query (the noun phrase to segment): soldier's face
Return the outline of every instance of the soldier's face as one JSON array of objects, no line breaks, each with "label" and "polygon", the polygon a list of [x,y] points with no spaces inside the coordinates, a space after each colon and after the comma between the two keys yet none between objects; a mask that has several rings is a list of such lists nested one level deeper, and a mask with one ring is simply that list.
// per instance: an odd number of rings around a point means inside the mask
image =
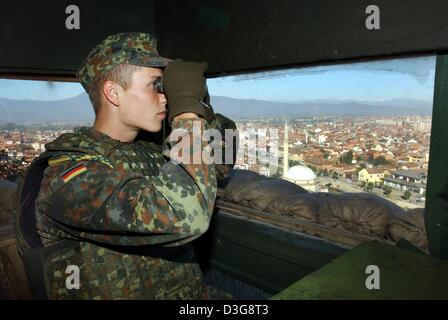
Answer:
[{"label": "soldier's face", "polygon": [[164,94],[157,93],[154,83],[157,77],[162,77],[162,70],[155,68],[141,67],[132,74],[132,84],[128,89],[121,92],[120,99],[120,115],[122,120],[126,125],[134,128],[141,129],[151,132],[157,132],[161,130],[163,121],[166,116],[166,108],[167,100]]}]

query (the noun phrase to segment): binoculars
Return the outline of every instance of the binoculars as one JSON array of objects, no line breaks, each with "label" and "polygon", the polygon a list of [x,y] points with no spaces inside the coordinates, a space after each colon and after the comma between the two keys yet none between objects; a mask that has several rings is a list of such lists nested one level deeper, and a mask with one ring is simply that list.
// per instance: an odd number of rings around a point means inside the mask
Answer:
[{"label": "binoculars", "polygon": [[164,92],[163,84],[162,79],[162,77],[157,77],[155,81],[154,80],[153,85],[157,93],[163,94]]},{"label": "binoculars", "polygon": [[[161,94],[165,93],[164,90],[163,84],[162,77],[157,77],[155,81],[153,83],[154,89],[155,89],[157,93]],[[205,91],[207,94],[208,96],[208,89],[206,83],[205,84]],[[208,98],[209,100],[209,97]]]}]

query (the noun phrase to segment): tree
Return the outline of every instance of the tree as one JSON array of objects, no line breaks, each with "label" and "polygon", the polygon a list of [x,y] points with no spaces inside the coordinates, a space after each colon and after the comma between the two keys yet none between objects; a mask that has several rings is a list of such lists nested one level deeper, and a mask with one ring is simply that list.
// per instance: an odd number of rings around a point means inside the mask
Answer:
[{"label": "tree", "polygon": [[335,171],[333,173],[333,179],[335,179],[335,180],[339,178],[339,174]]},{"label": "tree", "polygon": [[321,177],[327,177],[328,175],[328,170],[326,169],[322,169],[324,170],[317,170],[317,175]]},{"label": "tree", "polygon": [[405,190],[404,194],[403,194],[402,198],[406,200],[410,199],[410,198],[412,194],[409,190]]},{"label": "tree", "polygon": [[392,187],[390,186],[384,186],[384,195],[389,196],[392,192]]},{"label": "tree", "polygon": [[375,167],[383,165],[389,164],[391,163],[387,160],[386,160],[384,156],[380,156],[376,158],[373,157],[373,155],[369,155],[369,156],[367,161]]},{"label": "tree", "polygon": [[389,161],[386,160],[384,156],[379,156],[379,157],[375,159],[373,165],[376,166],[384,165],[389,164]]},{"label": "tree", "polygon": [[9,122],[7,123],[2,127],[7,130],[12,130],[16,128],[17,126],[16,124],[12,122]]},{"label": "tree", "polygon": [[365,163],[362,163],[358,165],[357,169],[357,173],[358,173],[362,170],[368,167],[367,166]]},{"label": "tree", "polygon": [[353,158],[353,151],[351,150],[343,154],[340,158],[340,162],[343,163],[348,164],[352,164]]},{"label": "tree", "polygon": [[371,182],[369,182],[366,187],[366,191],[369,192],[371,192],[373,190],[374,184]]},{"label": "tree", "polygon": [[277,170],[276,172],[271,175],[271,177],[276,178],[282,178],[282,172],[279,171],[281,170]]}]

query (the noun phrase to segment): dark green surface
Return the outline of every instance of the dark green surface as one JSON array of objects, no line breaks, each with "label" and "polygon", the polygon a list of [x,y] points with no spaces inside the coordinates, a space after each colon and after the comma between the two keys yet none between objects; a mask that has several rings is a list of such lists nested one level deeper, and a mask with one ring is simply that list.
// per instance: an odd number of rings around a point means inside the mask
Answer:
[{"label": "dark green surface", "polygon": [[[153,0],[134,0],[122,1],[116,0],[102,1],[80,0],[73,1],[67,0],[44,0],[40,1],[17,0],[13,1],[0,1],[0,74],[57,75],[74,77],[79,66],[91,49],[108,35],[119,32],[141,31],[154,33],[154,7]],[[80,13],[80,30],[68,30],[65,26],[66,18],[70,15],[65,13],[66,7],[71,4],[78,5]]]},{"label": "dark green surface", "polygon": [[444,259],[448,259],[448,167],[448,132],[447,128],[448,120],[448,55],[439,55],[437,58],[435,83],[434,90],[434,97],[431,138],[430,151],[430,159],[428,173],[428,186],[425,219],[431,254],[436,257]]},{"label": "dark green surface", "polygon": [[[448,262],[410,251],[376,242],[369,242],[356,247],[319,270],[305,277],[277,295],[272,299],[448,299]],[[368,265],[377,265],[380,270],[380,289],[368,290],[365,285],[366,280],[369,275],[365,272]]]},{"label": "dark green surface", "polygon": [[405,239],[403,238],[401,238],[396,244],[397,247],[403,249],[409,250],[416,253],[421,254],[427,254],[419,248],[414,245]]},{"label": "dark green surface", "polygon": [[[213,75],[259,69],[285,67],[292,65],[321,64],[350,59],[359,59],[433,52],[440,52],[448,49],[447,27],[448,13],[448,2],[444,0],[413,0],[401,1],[377,0],[373,3],[369,0],[348,0],[340,1],[318,0],[219,0],[200,0],[196,1],[178,0],[142,0],[100,2],[85,0],[70,1],[66,0],[53,0],[35,1],[18,0],[0,2],[0,71],[6,75],[23,74],[39,76],[57,74],[73,77],[77,68],[90,49],[107,35],[117,32],[142,31],[156,33],[159,39],[160,54],[187,59],[208,60],[209,72]],[[65,7],[70,4],[78,4],[81,14],[81,30],[65,30]],[[376,4],[380,9],[380,30],[366,30],[365,23],[367,17],[366,6]]]},{"label": "dark green surface", "polygon": [[279,292],[301,278],[325,265],[346,251],[345,249],[325,241],[290,232],[264,224],[217,212],[214,216],[210,230],[195,242],[195,246],[205,268],[212,267],[216,269],[272,294]]},{"label": "dark green surface", "polygon": [[[155,0],[156,24],[161,53],[170,56],[181,56],[185,59],[204,60],[209,61],[209,72],[213,74],[234,73],[259,69],[285,67],[292,65],[319,64],[347,59],[359,59],[408,54],[434,52],[448,49],[448,2],[444,0],[375,0],[333,0],[231,0],[219,1],[203,0],[193,1],[177,0],[173,1]],[[380,30],[369,30],[364,26],[368,15],[365,13],[367,6],[375,4],[380,8]]]}]

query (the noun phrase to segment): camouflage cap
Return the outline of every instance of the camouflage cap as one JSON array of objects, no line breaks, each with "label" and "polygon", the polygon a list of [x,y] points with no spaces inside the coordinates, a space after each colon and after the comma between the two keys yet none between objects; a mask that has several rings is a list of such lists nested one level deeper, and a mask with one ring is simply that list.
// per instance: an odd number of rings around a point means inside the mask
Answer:
[{"label": "camouflage cap", "polygon": [[131,32],[133,33],[120,33],[109,36],[96,46],[95,46],[81,66],[78,72],[78,79],[87,92],[90,85],[95,78],[109,71],[119,64],[126,63],[139,66],[148,67],[164,67],[172,60],[159,56],[156,46],[156,38],[147,33]]}]

